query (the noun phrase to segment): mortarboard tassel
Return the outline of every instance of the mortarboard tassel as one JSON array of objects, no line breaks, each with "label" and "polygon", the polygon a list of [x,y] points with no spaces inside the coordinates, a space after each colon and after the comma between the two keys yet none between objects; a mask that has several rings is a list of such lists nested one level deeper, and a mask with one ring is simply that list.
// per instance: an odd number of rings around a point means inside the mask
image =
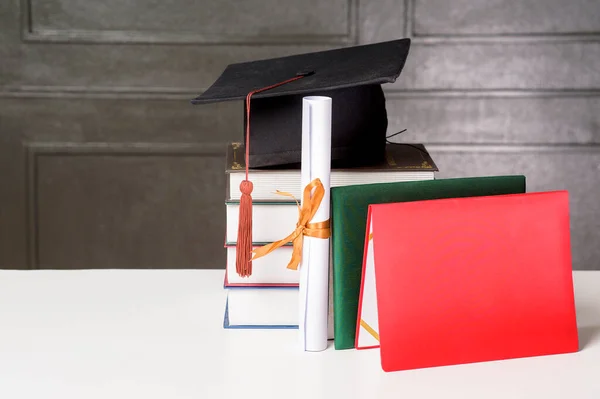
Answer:
[{"label": "mortarboard tassel", "polygon": [[239,276],[244,277],[249,277],[252,273],[252,195],[253,185],[248,176],[249,172],[249,157],[250,135],[250,103],[252,95],[264,91],[286,84],[312,74],[312,71],[307,73],[300,73],[296,76],[292,78],[273,85],[252,91],[246,96],[246,132],[245,155],[245,179],[241,182],[240,187],[241,195],[240,199],[238,229],[238,234],[236,246],[236,270]]}]

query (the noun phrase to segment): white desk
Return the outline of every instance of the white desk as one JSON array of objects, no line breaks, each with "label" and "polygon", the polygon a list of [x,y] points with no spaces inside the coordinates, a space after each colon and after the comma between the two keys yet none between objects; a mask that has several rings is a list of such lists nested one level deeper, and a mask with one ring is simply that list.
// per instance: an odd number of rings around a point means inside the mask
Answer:
[{"label": "white desk", "polygon": [[303,398],[307,399],[328,398],[479,398],[600,398],[600,272],[575,272],[575,286],[582,352],[573,354],[435,368],[385,374],[380,368],[378,351],[336,351],[332,348],[320,353],[300,353],[296,344],[296,330],[223,330],[222,325],[225,293],[222,287],[223,275],[220,271],[50,271],[28,272],[0,271],[0,399],[94,399],[132,399]]}]

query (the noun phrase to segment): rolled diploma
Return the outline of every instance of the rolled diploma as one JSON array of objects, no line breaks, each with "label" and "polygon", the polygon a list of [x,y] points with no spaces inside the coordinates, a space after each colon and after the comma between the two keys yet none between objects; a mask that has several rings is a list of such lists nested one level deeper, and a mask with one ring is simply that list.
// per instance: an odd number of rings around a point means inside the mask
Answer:
[{"label": "rolled diploma", "polygon": [[[302,259],[300,265],[299,298],[299,321],[300,341],[304,351],[321,351],[327,349],[328,339],[329,281],[330,240],[305,236],[303,241]],[[310,223],[325,221],[330,218],[330,182],[331,160],[331,105],[333,100],[329,97],[314,96],[303,98],[301,177],[302,193],[307,185],[316,178],[321,179],[325,192],[323,199],[316,213]]]}]

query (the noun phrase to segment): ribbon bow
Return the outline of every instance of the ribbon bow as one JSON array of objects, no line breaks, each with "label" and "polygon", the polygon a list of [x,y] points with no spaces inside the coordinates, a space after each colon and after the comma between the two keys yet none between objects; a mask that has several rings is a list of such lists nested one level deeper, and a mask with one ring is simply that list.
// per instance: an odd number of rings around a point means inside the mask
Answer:
[{"label": "ribbon bow", "polygon": [[[291,197],[295,199],[298,206],[299,216],[296,228],[292,233],[283,239],[263,246],[252,251],[254,254],[252,261],[266,255],[287,243],[292,242],[293,246],[292,258],[287,266],[288,269],[297,270],[301,259],[303,240],[304,236],[319,238],[330,238],[330,224],[329,220],[313,223],[309,223],[316,213],[324,196],[325,191],[321,181],[317,178],[307,185],[304,189],[302,207],[291,193],[277,191],[278,194]],[[314,187],[314,194],[310,196]]]}]

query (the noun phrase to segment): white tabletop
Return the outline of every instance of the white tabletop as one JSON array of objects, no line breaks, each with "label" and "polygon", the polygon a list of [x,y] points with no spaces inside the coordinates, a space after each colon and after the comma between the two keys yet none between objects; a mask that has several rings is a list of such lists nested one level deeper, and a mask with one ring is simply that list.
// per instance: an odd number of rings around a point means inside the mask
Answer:
[{"label": "white tabletop", "polygon": [[387,373],[381,371],[378,350],[355,350],[335,351],[332,347],[320,353],[302,353],[296,344],[297,330],[223,330],[222,325],[225,295],[222,271],[105,270],[101,271],[40,271],[30,272],[0,271],[0,398],[126,399],[297,398],[311,399],[325,398],[600,398],[600,272],[575,272],[575,288],[582,349],[579,353]]}]

